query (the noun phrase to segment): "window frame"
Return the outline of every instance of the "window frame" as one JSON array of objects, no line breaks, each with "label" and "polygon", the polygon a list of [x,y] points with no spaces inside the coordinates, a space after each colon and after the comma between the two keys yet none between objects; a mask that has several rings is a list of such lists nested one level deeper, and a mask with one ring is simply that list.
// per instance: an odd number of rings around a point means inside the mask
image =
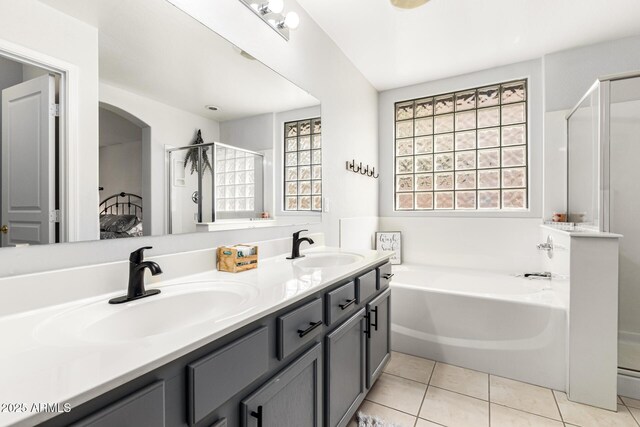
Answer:
[{"label": "window frame", "polygon": [[[410,215],[420,214],[450,216],[518,216],[532,214],[533,192],[532,165],[531,130],[531,86],[530,75],[519,78],[515,78],[432,94],[402,99],[393,102],[392,118],[393,130],[392,128],[393,139],[391,144],[393,164],[392,186],[393,208],[392,213]],[[431,98],[433,110],[431,114],[423,117],[432,117],[432,132],[423,136],[432,136],[432,148],[430,153],[423,153],[432,156],[432,167],[430,172],[423,172],[433,177],[431,190],[423,192],[432,194],[431,208],[416,208],[416,194],[422,191],[417,191],[415,178],[418,173],[415,169],[415,158],[421,154],[415,154],[415,139],[421,136],[415,134],[416,119],[415,114],[415,102]],[[502,154],[503,146],[503,129],[507,126],[524,125],[525,144],[516,144],[512,147],[524,147],[524,156],[525,162],[523,166],[503,166]],[[499,144],[494,147],[486,147],[481,149],[499,149],[499,166],[495,167],[478,169],[478,129],[499,129]],[[475,112],[475,127],[460,131],[475,131],[475,148],[467,150],[456,150],[455,136],[456,132],[456,112]],[[444,116],[451,114],[453,123],[451,132],[435,134],[435,99],[449,96],[453,97],[453,110],[439,115]],[[451,154],[453,165],[451,170],[436,172],[436,153],[435,146],[435,136],[450,134],[454,137],[452,150],[441,152],[445,154]],[[397,156],[398,131],[397,123],[413,120],[413,133],[411,137],[413,141],[413,154],[406,156]],[[397,177],[404,175],[397,172],[397,159],[402,157],[411,158],[414,164],[412,171],[408,176],[414,176],[413,187],[410,192],[398,191]],[[502,106],[515,104],[524,104],[524,122],[502,125]],[[524,208],[503,208],[503,190],[512,188],[525,190]],[[525,168],[524,187],[503,187],[503,170],[516,168]],[[524,100],[502,104],[503,87],[515,83],[523,83],[525,90]],[[499,170],[499,187],[484,189],[478,188],[478,172],[484,170]],[[478,128],[478,110],[499,107],[498,124],[484,128]],[[499,86],[498,104],[478,108],[478,90],[493,87]],[[484,190],[499,191],[499,208],[479,208],[478,192]],[[474,172],[476,177],[474,189],[456,189],[456,173],[463,171]],[[456,195],[457,191],[475,191],[475,208],[456,208]],[[456,152],[475,152],[475,168],[465,169],[456,169]],[[458,94],[475,91],[475,107],[458,111],[456,104]],[[454,178],[451,190],[436,191],[435,176],[439,173],[451,173]],[[436,208],[436,194],[440,192],[451,192],[453,195],[452,208]],[[397,120],[397,106],[413,102],[412,118]],[[400,209],[398,205],[398,194],[412,194],[412,209]]]},{"label": "window frame", "polygon": [[[282,150],[282,165],[281,170],[282,174],[282,187],[281,208],[283,214],[319,214],[323,212],[324,204],[324,185],[322,177],[323,162],[322,117],[313,115],[312,117],[282,121],[282,128],[283,131],[281,144]],[[297,155],[296,168],[298,169],[295,181],[299,190],[299,185],[300,181],[309,181],[311,185],[309,196],[311,200],[311,204],[310,209],[299,209],[299,200],[301,196],[297,190],[295,197],[298,199],[296,209],[287,209],[287,197],[292,197],[287,194],[287,183],[295,182],[287,179],[287,168],[292,166],[287,166],[287,154],[295,151],[287,151],[287,140],[291,138],[287,134],[287,126],[295,122],[298,128],[298,132],[296,136],[296,151]],[[310,178],[307,180],[299,180],[299,155],[300,151],[309,151],[310,155],[310,163],[302,166],[309,166],[310,170]],[[309,150],[300,150],[298,145],[301,137],[299,130],[301,122],[310,122],[310,131],[308,135],[310,139],[310,146]],[[313,166],[320,166],[321,173],[319,179],[313,179]],[[320,134],[320,148],[316,149],[313,148],[313,137]],[[313,150],[320,150],[320,163],[313,163]],[[313,182],[320,182],[320,193],[313,194]],[[320,197],[320,209],[314,209],[313,197]],[[320,133],[314,133],[314,122],[320,121]]]}]

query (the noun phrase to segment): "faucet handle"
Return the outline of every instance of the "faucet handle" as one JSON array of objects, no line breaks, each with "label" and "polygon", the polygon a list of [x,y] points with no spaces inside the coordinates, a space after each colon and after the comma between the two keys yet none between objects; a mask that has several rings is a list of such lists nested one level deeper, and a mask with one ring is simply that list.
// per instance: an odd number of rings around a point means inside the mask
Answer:
[{"label": "faucet handle", "polygon": [[154,247],[150,246],[146,246],[138,249],[134,251],[130,254],[129,261],[133,263],[138,264],[142,262],[144,258],[144,251],[147,249],[151,249]]},{"label": "faucet handle", "polygon": [[295,240],[299,239],[299,237],[300,233],[309,231],[305,229],[304,230],[300,230],[296,232],[293,233],[293,239]]}]

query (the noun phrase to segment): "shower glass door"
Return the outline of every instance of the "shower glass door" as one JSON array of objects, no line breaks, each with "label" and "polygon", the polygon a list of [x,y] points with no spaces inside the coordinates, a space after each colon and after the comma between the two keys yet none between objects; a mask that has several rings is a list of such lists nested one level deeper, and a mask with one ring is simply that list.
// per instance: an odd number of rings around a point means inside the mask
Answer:
[{"label": "shower glass door", "polygon": [[619,367],[640,372],[640,77],[610,80],[609,147],[610,156],[609,189],[609,222],[604,230],[621,234],[619,260]]},{"label": "shower glass door", "polygon": [[598,126],[599,122],[599,107],[600,91],[599,85],[594,85],[568,117],[568,182],[567,192],[568,196],[567,205],[568,221],[578,223],[583,227],[600,228],[600,169],[599,165],[600,157],[600,150]]}]

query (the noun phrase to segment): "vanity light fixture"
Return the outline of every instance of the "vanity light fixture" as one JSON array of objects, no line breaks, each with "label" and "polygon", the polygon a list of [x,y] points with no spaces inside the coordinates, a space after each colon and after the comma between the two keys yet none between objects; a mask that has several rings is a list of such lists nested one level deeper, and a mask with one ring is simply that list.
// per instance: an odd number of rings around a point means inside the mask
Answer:
[{"label": "vanity light fixture", "polygon": [[288,41],[290,31],[298,28],[300,21],[299,15],[295,12],[291,11],[284,13],[284,0],[239,0],[250,9],[266,23],[286,40]]},{"label": "vanity light fixture", "polygon": [[284,9],[284,0],[268,0],[261,4],[257,3],[252,3],[252,8],[257,9],[263,15],[270,13],[280,14]]}]

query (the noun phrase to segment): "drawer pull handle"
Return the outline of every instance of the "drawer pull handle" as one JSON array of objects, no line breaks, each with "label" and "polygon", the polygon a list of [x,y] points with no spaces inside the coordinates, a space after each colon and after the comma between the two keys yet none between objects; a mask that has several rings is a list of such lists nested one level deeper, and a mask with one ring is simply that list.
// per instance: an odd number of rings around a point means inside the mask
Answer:
[{"label": "drawer pull handle", "polygon": [[340,309],[344,310],[355,303],[356,300],[354,299],[350,299],[352,300],[347,300],[346,299],[345,304],[339,304]]},{"label": "drawer pull handle", "polygon": [[365,321],[365,327],[364,334],[368,337],[366,338],[371,338],[370,316],[370,313],[366,313],[364,317]]},{"label": "drawer pull handle", "polygon": [[252,416],[256,418],[257,420],[257,427],[262,427],[263,415],[263,408],[261,404],[259,407],[258,405],[257,411],[253,411],[249,414]]},{"label": "drawer pull handle", "polygon": [[370,311],[374,313],[375,313],[375,319],[373,323],[370,325],[375,328],[373,329],[376,331],[378,331],[378,307],[374,308],[373,307]]},{"label": "drawer pull handle", "polygon": [[395,275],[392,273],[387,273],[389,274],[384,274],[382,277],[387,280],[389,280]]},{"label": "drawer pull handle", "polygon": [[310,326],[306,329],[304,330],[298,329],[298,331],[299,337],[303,337],[315,329],[322,325],[322,320],[319,321],[314,323],[312,322],[309,323]]}]

